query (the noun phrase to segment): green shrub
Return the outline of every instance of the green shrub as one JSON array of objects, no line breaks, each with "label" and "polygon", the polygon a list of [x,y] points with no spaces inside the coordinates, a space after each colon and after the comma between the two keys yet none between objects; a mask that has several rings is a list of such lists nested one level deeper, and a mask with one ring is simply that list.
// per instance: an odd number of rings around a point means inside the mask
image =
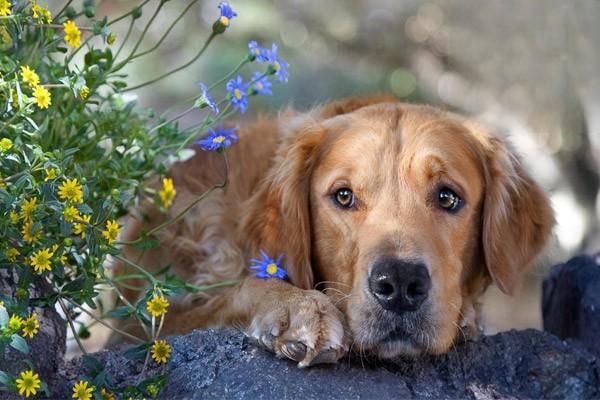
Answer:
[{"label": "green shrub", "polygon": [[[207,34],[207,39],[194,58],[150,81],[130,88],[121,69],[157,49],[171,30],[198,0],[191,0],[155,45],[146,50],[141,49],[146,32],[167,3],[143,1],[141,5],[114,19],[96,16],[93,2],[88,0],[76,5],[69,1],[54,15],[34,1],[0,1],[0,271],[14,277],[16,284],[11,293],[0,293],[0,361],[8,345],[24,353],[28,352],[27,341],[37,334],[40,326],[35,313],[44,308],[59,308],[64,313],[76,339],[90,335],[88,328],[75,318],[83,312],[105,325],[104,318],[135,318],[146,327],[148,338],[131,338],[139,343],[129,354],[149,362],[166,363],[170,353],[170,345],[158,339],[169,296],[182,291],[197,292],[208,288],[193,286],[170,274],[167,268],[153,275],[120,254],[119,219],[135,203],[150,198],[165,213],[177,193],[166,173],[171,163],[189,155],[189,145],[209,128],[209,134],[199,143],[205,151],[219,151],[226,161],[228,147],[237,140],[234,130],[211,128],[238,111],[245,112],[249,96],[270,94],[269,76],[287,81],[287,64],[277,56],[277,48],[263,49],[251,41],[248,52],[234,69],[210,86],[201,84],[197,96],[187,100],[189,109],[172,118],[138,108],[122,94],[158,81],[180,71],[198,59],[213,39],[226,31],[235,15],[226,3],[219,4],[220,15],[215,11],[216,21]],[[108,392],[131,396],[156,396],[166,379],[163,375],[126,388],[111,387],[99,366],[72,389],[82,399]],[[119,295],[119,287],[131,278],[145,279],[150,285],[137,304],[127,303],[98,317],[82,306],[97,309],[99,290],[113,290]],[[47,388],[29,364],[16,378],[0,370],[0,386],[28,397]],[[135,274],[114,277],[103,267],[108,256],[121,260],[137,270]],[[142,250],[158,245],[152,234],[181,217],[183,212],[129,244]],[[202,122],[190,128],[180,129],[177,120],[190,112],[202,113]],[[138,38],[132,38],[133,27],[145,11],[154,13]],[[236,73],[249,64],[259,64],[263,72],[256,72],[248,82]],[[129,28],[123,40],[111,32],[112,24],[129,21]],[[164,186],[157,192],[146,185],[148,181],[161,178]],[[212,101],[211,93],[225,92],[219,102]],[[83,63],[75,63],[73,56],[84,51]],[[127,41],[134,43],[131,52],[124,51]],[[92,38],[102,38],[102,45],[94,46]],[[205,197],[200,195],[186,210]]]}]

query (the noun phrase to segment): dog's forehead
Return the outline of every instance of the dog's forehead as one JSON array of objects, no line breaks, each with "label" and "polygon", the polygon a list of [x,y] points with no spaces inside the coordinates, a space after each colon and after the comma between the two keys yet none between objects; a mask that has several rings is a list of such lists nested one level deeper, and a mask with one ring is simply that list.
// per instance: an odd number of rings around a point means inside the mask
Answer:
[{"label": "dog's forehead", "polygon": [[378,160],[390,155],[397,158],[411,155],[431,153],[441,158],[449,157],[454,159],[456,155],[468,155],[471,160],[478,159],[478,148],[477,141],[460,118],[429,107],[392,104],[383,104],[363,108],[351,114],[339,117],[325,123],[325,127],[331,135],[326,147],[327,153],[338,159],[344,154],[348,160],[357,161],[364,160],[369,163],[374,158]]}]

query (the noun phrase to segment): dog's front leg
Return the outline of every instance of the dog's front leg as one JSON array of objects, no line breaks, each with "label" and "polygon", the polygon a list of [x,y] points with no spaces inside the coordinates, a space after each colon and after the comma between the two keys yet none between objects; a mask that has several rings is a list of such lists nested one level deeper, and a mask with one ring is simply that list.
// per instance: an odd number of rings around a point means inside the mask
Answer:
[{"label": "dog's front leg", "polygon": [[[276,279],[263,280],[255,278],[246,278],[240,285],[211,300],[199,310],[192,310],[187,313],[186,323],[193,319],[197,321],[195,325],[200,326],[224,327],[233,326],[242,328],[247,335],[280,357],[286,357],[298,362],[300,367],[323,363],[334,363],[347,352],[350,340],[343,313],[336,308],[328,296],[316,290],[303,290],[283,281]],[[203,314],[206,319],[199,324],[198,313]]]}]

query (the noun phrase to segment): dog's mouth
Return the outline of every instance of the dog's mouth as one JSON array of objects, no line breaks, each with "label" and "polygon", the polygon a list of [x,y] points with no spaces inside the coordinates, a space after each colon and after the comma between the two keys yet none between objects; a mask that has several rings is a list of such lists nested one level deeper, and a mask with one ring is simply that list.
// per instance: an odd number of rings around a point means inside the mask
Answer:
[{"label": "dog's mouth", "polygon": [[423,353],[423,346],[415,336],[415,335],[408,331],[403,326],[397,326],[386,334],[379,340],[375,343],[374,350],[380,358],[391,358],[402,355],[406,355],[415,356]]}]

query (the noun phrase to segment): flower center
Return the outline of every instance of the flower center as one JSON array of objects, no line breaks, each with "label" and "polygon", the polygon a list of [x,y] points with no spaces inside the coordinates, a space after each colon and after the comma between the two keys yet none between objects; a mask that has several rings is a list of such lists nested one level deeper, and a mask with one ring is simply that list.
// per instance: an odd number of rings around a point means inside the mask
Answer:
[{"label": "flower center", "polygon": [[221,135],[217,137],[216,136],[213,140],[212,139],[213,143],[217,143],[219,144],[225,141],[225,137]]},{"label": "flower center", "polygon": [[257,82],[259,83],[256,83],[256,88],[259,88],[257,89],[262,90],[264,86],[263,85],[261,82]]},{"label": "flower center", "polygon": [[269,263],[266,268],[266,272],[270,275],[274,275],[277,271],[277,265],[273,263]]},{"label": "flower center", "polygon": [[279,71],[281,67],[279,62],[277,61],[276,60],[273,64],[273,65],[275,69],[275,71]]},{"label": "flower center", "polygon": [[242,92],[238,89],[236,88],[234,91],[234,95],[236,98],[236,99],[240,100],[242,97]]},{"label": "flower center", "polygon": [[227,26],[228,26],[230,22],[229,18],[228,18],[225,16],[221,16],[219,20],[222,25]]}]

